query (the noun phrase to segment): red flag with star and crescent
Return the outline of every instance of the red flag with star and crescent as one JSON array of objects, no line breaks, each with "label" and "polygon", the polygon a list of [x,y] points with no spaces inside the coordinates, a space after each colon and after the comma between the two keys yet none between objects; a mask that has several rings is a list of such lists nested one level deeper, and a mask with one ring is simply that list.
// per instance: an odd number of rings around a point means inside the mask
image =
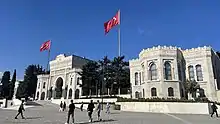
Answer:
[{"label": "red flag with star and crescent", "polygon": [[49,40],[45,42],[41,45],[40,49],[40,53],[41,52],[45,50],[50,50],[51,42],[51,40]]},{"label": "red flag with star and crescent", "polygon": [[105,33],[106,35],[114,26],[115,28],[115,26],[120,24],[120,10],[119,10],[114,17],[111,17],[113,18],[108,21],[104,23],[104,27]]}]

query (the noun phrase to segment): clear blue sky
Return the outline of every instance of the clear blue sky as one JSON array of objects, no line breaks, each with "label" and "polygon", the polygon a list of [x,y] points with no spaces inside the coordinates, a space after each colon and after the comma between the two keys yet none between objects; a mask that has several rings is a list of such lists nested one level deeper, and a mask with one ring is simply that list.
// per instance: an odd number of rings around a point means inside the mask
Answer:
[{"label": "clear blue sky", "polygon": [[74,54],[92,59],[97,60],[107,55],[111,58],[118,55],[117,34],[117,28],[113,28],[107,36],[104,35],[103,23],[112,17],[118,9],[121,9],[121,30],[122,54],[125,55],[127,60],[138,56],[139,52],[144,48],[160,45],[167,45],[178,46],[184,48],[188,48],[208,45],[212,46],[215,50],[220,50],[220,7],[220,0],[110,0],[51,0],[0,0],[0,41],[1,45],[0,52],[0,72],[17,69],[18,74],[18,78],[23,78],[24,69],[30,64],[40,64],[46,67],[47,59],[47,52],[39,52],[40,45],[48,39],[52,39],[51,60],[57,55],[61,53]]}]

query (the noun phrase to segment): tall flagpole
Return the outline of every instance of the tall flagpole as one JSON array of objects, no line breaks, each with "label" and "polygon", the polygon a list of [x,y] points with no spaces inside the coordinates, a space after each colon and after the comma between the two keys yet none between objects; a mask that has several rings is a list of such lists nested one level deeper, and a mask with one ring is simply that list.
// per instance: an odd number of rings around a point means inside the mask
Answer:
[{"label": "tall flagpole", "polygon": [[51,39],[50,42],[50,47],[48,51],[48,56],[47,67],[46,71],[49,71],[49,67],[50,55],[51,43]]},{"label": "tall flagpole", "polygon": [[120,39],[121,41],[121,37],[120,34],[121,36],[120,27],[120,20],[121,22],[120,15],[120,9],[118,12],[119,16],[118,14],[119,18],[119,22],[118,31],[118,55],[120,58],[121,54],[121,42]]}]

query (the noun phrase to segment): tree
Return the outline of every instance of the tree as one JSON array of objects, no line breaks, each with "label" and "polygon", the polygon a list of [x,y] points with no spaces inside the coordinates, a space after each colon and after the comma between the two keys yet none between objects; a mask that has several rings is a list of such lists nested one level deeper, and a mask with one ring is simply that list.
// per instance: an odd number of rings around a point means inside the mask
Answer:
[{"label": "tree", "polygon": [[14,70],[14,75],[13,73],[12,79],[9,86],[10,88],[9,95],[9,99],[12,99],[14,94],[14,90],[16,79],[16,70]]},{"label": "tree", "polygon": [[197,91],[198,88],[199,90],[200,86],[195,80],[190,81],[192,80],[186,80],[186,83],[185,81],[184,85],[186,92],[186,94],[192,94],[192,95],[194,99],[196,95],[195,95]]},{"label": "tree", "polygon": [[82,84],[79,85],[81,86],[83,91],[83,95],[90,96],[96,93],[97,89],[97,84],[99,81],[99,70],[98,72],[99,67],[98,63],[94,61],[91,61],[89,62],[82,67],[82,72],[79,72],[80,77],[81,75]]},{"label": "tree", "polygon": [[[100,90],[100,95],[102,92],[102,95],[104,91],[102,91],[104,89],[105,86],[105,88],[110,89],[113,82],[112,77],[111,79],[112,75],[112,71],[113,73],[112,68],[111,60],[107,58],[109,57],[105,56],[104,57],[102,60],[99,60],[100,69],[99,70],[100,81],[101,83],[100,82],[101,85],[100,88],[103,88],[102,90]],[[103,83],[105,84],[102,85],[102,83]]]},{"label": "tree", "polygon": [[25,70],[24,81],[20,83],[19,88],[18,86],[18,91],[19,93],[15,96],[18,98],[26,97],[24,98],[26,98],[30,96],[30,97],[34,97],[35,91],[36,93],[37,81],[37,75],[46,73],[41,66],[37,65],[29,65]]},{"label": "tree", "polygon": [[2,78],[1,83],[2,83],[3,97],[7,99],[9,98],[10,84],[10,72],[9,71],[5,71]]},{"label": "tree", "polygon": [[[112,77],[114,81],[114,83],[113,83],[111,88],[113,89],[111,90],[114,94],[114,96],[117,91],[114,91],[112,90],[117,88],[118,90],[119,95],[120,93],[120,89],[123,88],[129,88],[130,86],[130,78],[128,78],[129,76],[130,70],[129,72],[128,64],[129,66],[128,62],[124,61],[124,58],[126,57],[122,56],[118,56],[120,57],[115,57],[113,61],[112,60],[113,73]],[[116,88],[113,87],[117,86],[116,87]],[[124,87],[125,86],[127,87]]]}]

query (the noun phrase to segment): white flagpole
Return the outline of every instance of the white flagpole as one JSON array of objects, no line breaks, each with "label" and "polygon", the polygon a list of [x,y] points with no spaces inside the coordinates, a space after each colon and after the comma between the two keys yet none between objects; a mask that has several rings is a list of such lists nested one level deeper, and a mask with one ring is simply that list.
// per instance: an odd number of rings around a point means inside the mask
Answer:
[{"label": "white flagpole", "polygon": [[119,16],[118,14],[119,18],[119,22],[118,31],[118,55],[120,58],[121,54],[121,42],[120,39],[121,41],[121,37],[120,34],[121,36],[120,27],[120,20],[121,22],[120,17],[120,9],[118,12]]}]

